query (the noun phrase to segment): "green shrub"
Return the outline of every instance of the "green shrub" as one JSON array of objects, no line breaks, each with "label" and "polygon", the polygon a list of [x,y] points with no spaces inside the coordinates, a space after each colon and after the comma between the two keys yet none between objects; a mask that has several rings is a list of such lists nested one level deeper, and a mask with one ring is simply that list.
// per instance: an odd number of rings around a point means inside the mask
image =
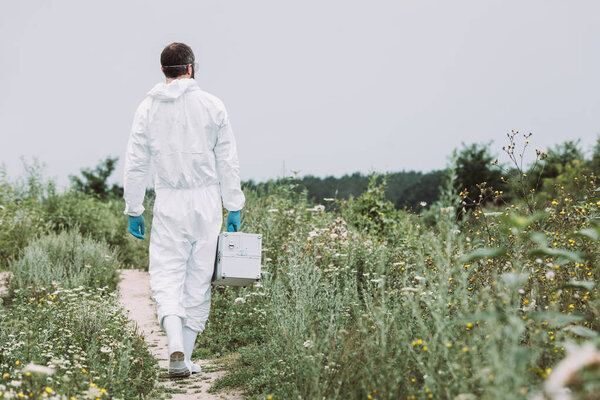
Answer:
[{"label": "green shrub", "polygon": [[[126,267],[143,268],[148,269],[148,246],[149,240],[142,241],[134,238],[128,233],[128,216],[123,215],[124,203],[122,199],[110,198],[103,200],[97,197],[73,190],[60,194],[51,192],[39,203],[44,219],[53,231],[58,232],[64,230],[77,229],[83,236],[88,236],[98,241],[103,241],[110,245],[116,252],[121,263]],[[148,211],[145,212],[146,226],[147,232],[151,232],[152,206],[147,204]]]},{"label": "green shrub", "polygon": [[89,287],[94,288],[108,287],[111,291],[116,288],[118,281],[118,261],[115,254],[107,244],[96,242],[89,238],[84,238],[77,231],[62,232],[57,235],[52,234],[39,239],[28,245],[19,259],[10,263],[9,268],[13,275],[10,281],[11,293],[18,289],[30,294],[41,293],[54,284],[66,288]]}]

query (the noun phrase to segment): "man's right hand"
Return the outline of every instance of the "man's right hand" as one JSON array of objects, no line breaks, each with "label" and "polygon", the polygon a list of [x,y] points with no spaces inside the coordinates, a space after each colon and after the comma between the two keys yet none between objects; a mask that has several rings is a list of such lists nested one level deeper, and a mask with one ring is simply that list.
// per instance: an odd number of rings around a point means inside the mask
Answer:
[{"label": "man's right hand", "polygon": [[136,216],[138,217],[129,216],[129,232],[134,236],[138,238],[143,240],[145,239],[143,235],[145,234],[145,223],[144,219],[142,215]]}]

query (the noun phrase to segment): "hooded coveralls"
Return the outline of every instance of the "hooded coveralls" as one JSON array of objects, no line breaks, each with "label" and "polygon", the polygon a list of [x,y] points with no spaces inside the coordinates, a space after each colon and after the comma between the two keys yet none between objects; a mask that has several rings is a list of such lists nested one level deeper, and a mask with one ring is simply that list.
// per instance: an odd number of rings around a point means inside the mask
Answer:
[{"label": "hooded coveralls", "polygon": [[136,216],[142,214],[148,172],[152,163],[154,170],[155,200],[149,252],[150,260],[149,272],[152,294],[157,303],[159,324],[166,315],[178,315],[190,329],[202,332],[209,315],[212,277],[218,236],[222,223],[221,199],[226,210],[235,211],[243,209],[245,198],[240,188],[239,165],[235,141],[224,105],[218,98],[200,89],[194,79],[175,79],[170,84],[158,83],[148,94],[137,109],[129,139],[125,161],[124,182],[125,215]]}]

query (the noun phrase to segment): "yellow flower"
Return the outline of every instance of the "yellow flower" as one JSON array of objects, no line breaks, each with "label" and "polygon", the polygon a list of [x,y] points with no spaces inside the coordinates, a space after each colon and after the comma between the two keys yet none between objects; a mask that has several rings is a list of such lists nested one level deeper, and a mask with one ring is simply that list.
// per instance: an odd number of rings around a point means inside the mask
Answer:
[{"label": "yellow flower", "polygon": [[420,345],[423,343],[421,339],[419,339],[418,341],[417,339],[417,344]]},{"label": "yellow flower", "polygon": [[104,388],[103,388],[99,391],[102,393],[106,393],[106,389]]},{"label": "yellow flower", "polygon": [[445,345],[447,348],[451,348],[452,347],[452,343],[448,343],[450,342],[446,343]]},{"label": "yellow flower", "polygon": [[272,394],[271,396],[270,394],[267,398],[267,400],[272,400],[273,398]]},{"label": "yellow flower", "polygon": [[428,347],[426,346],[424,346],[423,349],[423,351],[428,351]]},{"label": "yellow flower", "polygon": [[52,393],[52,389],[50,387],[46,387],[45,390],[47,393]]},{"label": "yellow flower", "polygon": [[17,365],[17,366],[21,363],[18,361],[19,360],[15,361],[15,365]]},{"label": "yellow flower", "polygon": [[86,369],[82,369],[81,371],[82,373],[86,373],[87,372]]}]

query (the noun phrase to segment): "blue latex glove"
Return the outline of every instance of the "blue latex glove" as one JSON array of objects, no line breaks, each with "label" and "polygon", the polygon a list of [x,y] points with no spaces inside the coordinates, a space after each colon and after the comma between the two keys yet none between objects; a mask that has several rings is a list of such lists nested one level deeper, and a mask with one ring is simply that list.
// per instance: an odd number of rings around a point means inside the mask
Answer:
[{"label": "blue latex glove", "polygon": [[136,216],[138,217],[129,216],[129,232],[134,236],[140,239],[145,239],[143,235],[145,234],[145,223],[144,219],[142,215]]},{"label": "blue latex glove", "polygon": [[230,232],[238,232],[240,228],[241,222],[241,215],[240,211],[229,211],[227,219],[227,231]]}]

